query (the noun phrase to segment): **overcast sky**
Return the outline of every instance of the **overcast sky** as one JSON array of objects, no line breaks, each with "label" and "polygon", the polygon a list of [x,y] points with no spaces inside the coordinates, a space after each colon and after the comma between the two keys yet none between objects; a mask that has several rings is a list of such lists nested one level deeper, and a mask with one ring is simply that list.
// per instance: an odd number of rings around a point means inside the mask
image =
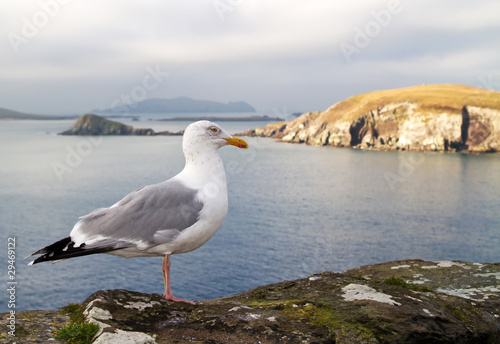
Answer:
[{"label": "overcast sky", "polygon": [[500,1],[441,0],[366,0],[337,1],[329,0],[118,0],[2,0],[0,6],[0,107],[31,113],[52,114],[82,114],[96,108],[104,108],[130,101],[159,97],[169,98],[183,96],[224,102],[245,100],[263,114],[272,114],[322,110],[354,94],[421,84],[454,83],[500,90]]}]

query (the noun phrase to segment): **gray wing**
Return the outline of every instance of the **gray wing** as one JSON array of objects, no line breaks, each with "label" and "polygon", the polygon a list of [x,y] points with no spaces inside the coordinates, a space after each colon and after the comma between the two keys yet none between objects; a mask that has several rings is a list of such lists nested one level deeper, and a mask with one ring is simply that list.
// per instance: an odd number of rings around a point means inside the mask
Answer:
[{"label": "gray wing", "polygon": [[191,226],[198,220],[200,211],[203,207],[203,203],[197,199],[197,190],[188,188],[180,182],[170,180],[159,184],[147,186],[131,193],[110,208],[102,208],[82,217],[70,234],[72,241],[86,243],[87,246],[104,246],[112,245],[117,248],[136,246],[143,248],[171,241],[182,231]]}]

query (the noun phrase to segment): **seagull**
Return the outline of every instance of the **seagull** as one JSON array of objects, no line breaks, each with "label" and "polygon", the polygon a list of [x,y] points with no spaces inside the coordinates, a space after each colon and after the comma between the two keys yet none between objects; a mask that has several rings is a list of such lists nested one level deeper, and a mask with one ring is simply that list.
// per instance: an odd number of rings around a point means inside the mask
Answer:
[{"label": "seagull", "polygon": [[27,265],[48,261],[55,262],[69,258],[100,253],[106,253],[127,258],[163,256],[162,268],[165,291],[163,295],[167,301],[194,303],[190,301],[174,297],[170,286],[170,255],[191,252],[203,245],[216,233],[226,216],[228,209],[227,187],[224,167],[217,150],[227,144],[246,149],[248,145],[244,140],[230,135],[218,125],[209,121],[199,121],[189,125],[184,132],[182,146],[186,162],[183,170],[172,178],[158,184],[146,186],[132,192],[108,208],[100,208],[80,218],[68,236],[35,252],[26,258],[37,255],[41,255]]}]

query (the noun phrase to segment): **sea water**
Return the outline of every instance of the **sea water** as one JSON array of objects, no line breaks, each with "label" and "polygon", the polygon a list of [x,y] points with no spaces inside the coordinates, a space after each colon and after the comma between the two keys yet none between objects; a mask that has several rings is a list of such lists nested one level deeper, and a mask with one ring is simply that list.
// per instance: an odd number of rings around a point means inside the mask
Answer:
[{"label": "sea water", "polygon": [[[177,297],[202,300],[238,293],[260,285],[304,277],[323,270],[341,271],[361,265],[402,259],[417,258],[428,260],[463,260],[477,262],[500,262],[500,158],[498,154],[478,155],[404,152],[380,152],[280,143],[266,138],[247,138],[251,149],[241,150],[231,146],[221,148],[220,153],[225,164],[228,182],[229,210],[226,220],[213,238],[196,251],[172,257],[172,290]],[[56,135],[72,125],[72,121],[0,121],[0,236],[3,247],[0,251],[0,268],[6,285],[8,274],[7,241],[15,237],[16,310],[39,309],[55,309],[69,303],[80,302],[97,290],[119,288],[158,294],[163,293],[162,258],[122,258],[104,254],[69,259],[55,264],[46,263],[28,266],[23,257],[68,235],[78,218],[100,207],[110,206],[128,193],[142,186],[160,182],[176,174],[184,165],[180,136],[121,136],[89,137]],[[184,129],[188,122],[127,122],[137,127],[176,131]],[[232,133],[265,124],[252,122],[220,122]],[[8,291],[4,288],[1,294],[0,312],[8,311]]]}]

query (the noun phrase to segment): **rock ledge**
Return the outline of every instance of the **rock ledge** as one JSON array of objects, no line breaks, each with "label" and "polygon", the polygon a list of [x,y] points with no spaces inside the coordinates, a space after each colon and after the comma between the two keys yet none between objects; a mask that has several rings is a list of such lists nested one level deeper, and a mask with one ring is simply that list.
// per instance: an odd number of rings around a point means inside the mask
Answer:
[{"label": "rock ledge", "polygon": [[[152,295],[123,290],[106,290],[96,292],[83,302],[87,319],[100,325],[101,330],[94,343],[263,343],[454,343],[500,343],[500,264],[473,263],[444,261],[440,262],[430,262],[419,260],[405,260],[355,268],[342,273],[322,272],[306,278],[259,287],[238,295],[200,302],[196,305],[166,302],[160,295]],[[422,292],[404,286],[415,286],[426,287]],[[401,281],[403,286],[388,283],[387,279]]]}]

